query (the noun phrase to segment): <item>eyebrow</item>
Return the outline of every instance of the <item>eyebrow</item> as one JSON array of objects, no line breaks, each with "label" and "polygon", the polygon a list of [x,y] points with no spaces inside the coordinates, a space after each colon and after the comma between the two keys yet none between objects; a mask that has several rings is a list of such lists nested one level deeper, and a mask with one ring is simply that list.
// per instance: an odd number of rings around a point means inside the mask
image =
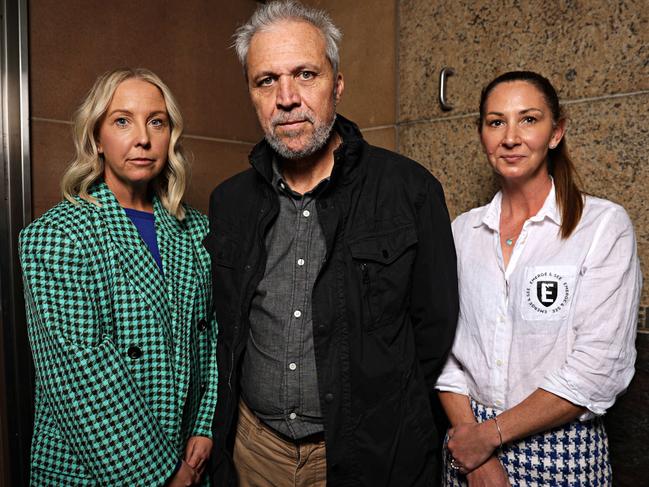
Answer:
[{"label": "eyebrow", "polygon": [[[544,114],[543,110],[539,109],[540,108],[531,107],[517,112],[521,115],[528,113],[532,111],[537,111]],[[504,113],[492,111],[485,114],[487,115],[491,115],[504,116]]]},{"label": "eyebrow", "polygon": [[[117,108],[108,113],[107,116],[109,117],[119,113],[129,115],[134,115],[132,114],[134,113],[129,110],[120,108]],[[149,112],[148,117],[156,115],[163,115],[168,116],[168,112],[165,110],[156,110],[150,113]]]},{"label": "eyebrow", "polygon": [[[298,73],[305,70],[317,72],[321,71],[320,67],[314,64],[308,63],[304,63],[299,65],[298,65],[290,70],[290,73]],[[270,76],[277,76],[281,75],[276,71],[272,70],[265,70],[255,74],[251,79],[258,80]]]}]

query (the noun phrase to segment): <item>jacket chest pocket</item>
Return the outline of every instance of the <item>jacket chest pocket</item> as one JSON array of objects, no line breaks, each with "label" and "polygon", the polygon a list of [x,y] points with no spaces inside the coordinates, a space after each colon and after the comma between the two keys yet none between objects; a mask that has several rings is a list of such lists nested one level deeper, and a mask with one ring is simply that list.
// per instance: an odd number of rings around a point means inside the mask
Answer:
[{"label": "jacket chest pocket", "polygon": [[361,320],[365,329],[369,331],[389,324],[398,318],[408,307],[408,300],[410,289],[411,270],[416,252],[417,235],[414,225],[410,224],[381,232],[369,234],[353,239],[349,245],[355,269],[360,284],[361,306]]},{"label": "jacket chest pocket", "polygon": [[209,232],[204,241],[204,244],[212,259],[213,264],[220,267],[230,268],[234,268],[237,262],[239,247],[235,238],[223,233],[215,233]]}]

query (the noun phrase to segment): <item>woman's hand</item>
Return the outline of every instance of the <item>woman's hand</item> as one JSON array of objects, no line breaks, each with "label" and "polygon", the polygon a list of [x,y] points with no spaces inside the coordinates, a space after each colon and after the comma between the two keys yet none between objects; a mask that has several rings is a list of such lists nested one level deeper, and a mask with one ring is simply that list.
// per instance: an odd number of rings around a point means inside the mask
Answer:
[{"label": "woman's hand", "polygon": [[469,487],[511,487],[507,474],[499,459],[492,455],[486,462],[471,472],[466,475]]},{"label": "woman's hand", "polygon": [[200,483],[200,474],[195,471],[186,461],[182,460],[180,468],[178,470],[165,486],[168,487],[189,487],[196,484]]},{"label": "woman's hand", "polygon": [[188,441],[185,452],[184,461],[201,476],[211,453],[213,443],[211,439],[203,436],[191,436]]},{"label": "woman's hand", "polygon": [[454,465],[456,465],[461,473],[466,473],[471,472],[485,463],[500,444],[498,431],[493,420],[489,420],[482,423],[462,423],[448,430],[449,439],[447,447],[452,456]]}]

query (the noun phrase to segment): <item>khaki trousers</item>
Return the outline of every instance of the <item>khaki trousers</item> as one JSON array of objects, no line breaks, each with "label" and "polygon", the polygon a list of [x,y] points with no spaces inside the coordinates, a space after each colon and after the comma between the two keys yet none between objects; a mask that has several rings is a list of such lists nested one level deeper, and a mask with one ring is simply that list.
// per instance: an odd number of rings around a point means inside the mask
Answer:
[{"label": "khaki trousers", "polygon": [[239,419],[234,448],[234,463],[239,479],[239,487],[326,487],[326,460],[324,440],[316,442],[293,442],[284,440],[255,416],[241,400],[239,408]]}]

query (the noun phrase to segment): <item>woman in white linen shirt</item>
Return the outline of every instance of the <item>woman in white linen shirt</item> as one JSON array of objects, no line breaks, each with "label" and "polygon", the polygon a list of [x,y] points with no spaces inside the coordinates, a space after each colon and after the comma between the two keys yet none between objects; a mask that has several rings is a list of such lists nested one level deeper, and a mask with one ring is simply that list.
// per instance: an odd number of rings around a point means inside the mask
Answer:
[{"label": "woman in white linen shirt", "polygon": [[451,354],[436,386],[452,427],[448,430],[444,485],[496,486],[517,485],[611,485],[612,479],[606,435],[601,417],[632,380],[636,354],[634,346],[641,279],[633,227],[622,206],[582,193],[576,183],[576,173],[567,153],[565,138],[566,122],[555,90],[547,79],[533,72],[519,71],[498,76],[483,90],[480,105],[479,133],[485,153],[502,186],[490,203],[459,216],[452,225],[457,249],[461,308],[456,338]]}]

